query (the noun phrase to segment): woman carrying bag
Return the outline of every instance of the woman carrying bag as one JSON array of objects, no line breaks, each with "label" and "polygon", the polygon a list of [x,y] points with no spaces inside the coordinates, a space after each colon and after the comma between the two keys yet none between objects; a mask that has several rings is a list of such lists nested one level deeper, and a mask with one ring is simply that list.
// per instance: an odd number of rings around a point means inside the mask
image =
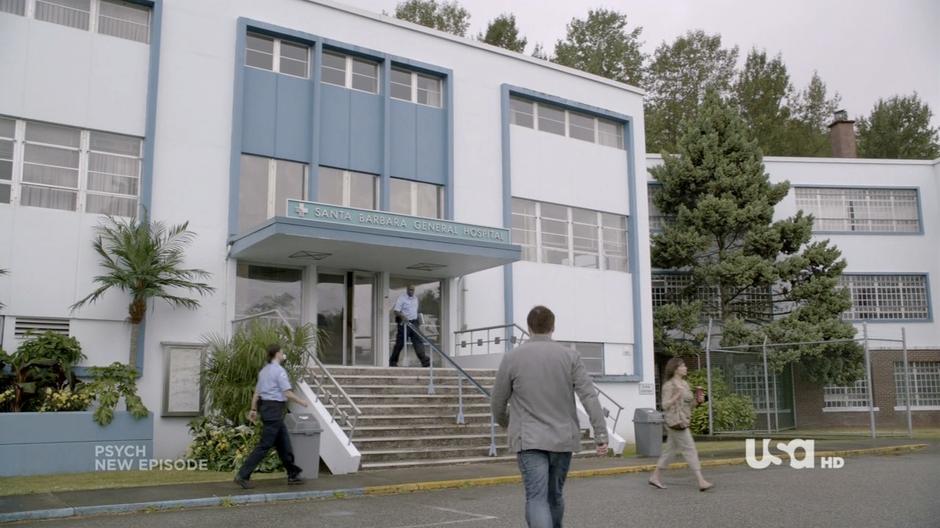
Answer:
[{"label": "woman carrying bag", "polygon": [[666,489],[660,478],[660,471],[666,468],[675,454],[680,452],[697,477],[700,491],[706,491],[714,486],[704,479],[694,442],[689,427],[693,407],[704,402],[704,397],[701,393],[695,396],[685,378],[687,374],[687,367],[682,359],[677,357],[669,360],[665,368],[665,381],[662,387],[662,407],[667,428],[667,439],[665,447],[649,480],[649,484],[660,489]]}]

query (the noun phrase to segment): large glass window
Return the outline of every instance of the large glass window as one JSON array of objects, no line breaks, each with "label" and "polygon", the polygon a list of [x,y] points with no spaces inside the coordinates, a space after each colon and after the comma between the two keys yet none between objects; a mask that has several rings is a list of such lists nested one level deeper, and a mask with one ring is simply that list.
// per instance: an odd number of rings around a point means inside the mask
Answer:
[{"label": "large glass window", "polygon": [[79,188],[79,173],[81,153],[81,130],[42,123],[28,122],[26,129],[26,134],[20,203],[23,205],[76,211]]},{"label": "large glass window", "polygon": [[377,209],[377,194],[376,190],[378,179],[375,175],[353,171],[349,171],[328,167],[321,166],[319,170],[317,202],[362,209]]},{"label": "large glass window", "polygon": [[814,231],[856,232],[918,232],[921,228],[919,210],[918,192],[913,189],[796,187],[795,192],[797,206],[804,211],[814,215]]},{"label": "large glass window", "polygon": [[92,131],[89,136],[89,147],[86,212],[132,217],[136,213],[139,182],[141,167],[141,142],[136,138]]},{"label": "large glass window", "polygon": [[395,213],[432,218],[443,218],[443,190],[441,186],[395,178],[391,178],[390,185],[390,210]]},{"label": "large glass window", "polygon": [[624,149],[624,129],[622,124],[612,120],[591,115],[586,113],[569,110],[545,103],[535,101],[518,96],[510,96],[510,122],[515,125],[531,128],[615,148]]},{"label": "large glass window", "polygon": [[363,58],[350,56],[333,51],[324,51],[322,54],[321,75],[322,82],[370,93],[379,93],[379,66],[377,62]]},{"label": "large glass window", "polygon": [[280,39],[257,33],[249,32],[246,38],[246,65],[253,67],[277,72],[298,77],[308,78],[309,46]]},{"label": "large glass window", "polygon": [[851,320],[926,320],[930,317],[926,275],[887,274],[883,275],[862,275],[846,274],[841,277],[840,284],[850,292],[853,306],[843,316]]},{"label": "large glass window", "polygon": [[305,196],[306,164],[247,155],[242,155],[239,191],[239,228],[243,232],[262,223],[266,220],[275,216],[286,216],[287,211],[286,206],[288,199],[304,200]]},{"label": "large glass window", "polygon": [[302,322],[302,270],[298,269],[263,266],[239,262],[237,266],[235,315],[237,320],[252,316],[278,323],[282,317],[295,326]]},{"label": "large glass window", "polygon": [[869,406],[867,379],[859,379],[853,385],[843,386],[827,385],[823,387],[824,397],[824,408],[835,410],[856,410],[863,409],[867,410]]},{"label": "large glass window", "polygon": [[604,352],[604,344],[593,342],[582,342],[560,341],[558,343],[577,352],[586,371],[592,375],[602,375],[605,373]]},{"label": "large glass window", "polygon": [[439,108],[442,107],[442,79],[436,77],[409,71],[399,68],[393,68],[391,72],[390,85],[390,96],[393,98]]},{"label": "large glass window", "polygon": [[529,261],[628,272],[627,250],[627,217],[610,213],[604,213],[592,210],[539,202],[518,198],[512,198],[512,230],[513,242],[522,245],[522,258]]},{"label": "large glass window", "polygon": [[[720,301],[717,288],[705,286],[692,287],[692,276],[687,273],[654,272],[651,280],[652,304],[654,309],[667,304],[676,304],[682,301],[701,301],[703,305],[703,314],[716,317],[720,314]],[[728,308],[739,314],[745,319],[767,320],[771,315],[771,293],[768,289],[752,287],[738,294],[731,302]]]}]

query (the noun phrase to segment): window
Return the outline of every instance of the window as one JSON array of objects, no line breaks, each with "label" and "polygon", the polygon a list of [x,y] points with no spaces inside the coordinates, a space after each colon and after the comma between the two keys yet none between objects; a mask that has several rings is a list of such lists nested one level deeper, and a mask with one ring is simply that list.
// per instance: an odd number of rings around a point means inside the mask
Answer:
[{"label": "window", "polygon": [[0,12],[5,12],[23,16],[25,14],[26,0],[0,0]]},{"label": "window", "polygon": [[850,292],[853,307],[844,314],[845,318],[851,320],[926,320],[930,317],[926,275],[858,275],[846,274],[841,277],[840,284]]},{"label": "window", "polygon": [[50,22],[79,29],[88,30],[89,26],[91,6],[91,0],[36,0],[35,7],[35,19]]},{"label": "window", "polygon": [[241,169],[239,191],[239,226],[242,232],[254,227],[275,216],[286,216],[287,199],[303,200],[305,196],[306,180],[306,164],[273,159],[243,154],[241,158]]},{"label": "window", "polygon": [[571,110],[567,110],[550,104],[538,102],[516,96],[510,96],[510,120],[511,124],[548,132],[606,146],[624,149],[623,125],[615,121]]},{"label": "window", "polygon": [[[929,362],[908,362],[910,384],[911,407],[940,407],[940,362],[935,361]],[[897,406],[907,406],[907,390],[906,379],[903,362],[894,362],[894,369]]]},{"label": "window", "polygon": [[260,319],[282,324],[275,311],[295,326],[300,324],[302,311],[302,270],[298,269],[261,266],[238,261],[237,267],[235,313],[237,320],[253,315],[268,314]]},{"label": "window", "polygon": [[102,0],[99,5],[98,18],[98,32],[104,34],[144,43],[149,43],[150,23],[150,9],[140,5],[125,2],[110,0]]},{"label": "window", "polygon": [[534,128],[534,109],[535,103],[528,100],[513,97],[510,99],[511,119],[511,124],[522,126],[529,128]]},{"label": "window", "polygon": [[321,75],[321,82],[372,93],[378,93],[379,80],[378,63],[366,59],[344,55],[325,50],[322,54]]},{"label": "window", "polygon": [[302,78],[308,78],[309,46],[263,35],[257,33],[249,32],[246,39],[246,65]]},{"label": "window", "polygon": [[410,181],[391,177],[390,184],[390,210],[396,213],[429,218],[443,218],[443,187],[436,185]]},{"label": "window", "polygon": [[919,232],[921,228],[919,213],[918,192],[913,189],[835,188],[797,187],[795,195],[798,208],[814,215],[814,231],[857,232]]},{"label": "window", "polygon": [[570,111],[568,112],[569,122],[569,137],[595,143],[595,117]]},{"label": "window", "polygon": [[[149,44],[150,28],[150,8],[131,2],[119,0],[35,0],[33,15],[36,19],[83,30],[93,31],[102,34]],[[0,11],[11,12],[17,14],[26,15],[27,0],[0,0]]]},{"label": "window", "polygon": [[378,178],[371,174],[344,170],[321,166],[319,169],[317,201],[342,206],[363,209],[376,209],[377,203],[377,190]]},{"label": "window", "polygon": [[392,68],[391,72],[390,85],[390,94],[392,98],[438,108],[442,107],[442,82],[440,78],[396,68]]},{"label": "window", "polygon": [[528,261],[628,272],[627,245],[627,217],[620,215],[554,204],[544,203],[518,198],[512,198],[512,235],[514,243],[522,245],[522,259]]},{"label": "window", "polygon": [[[704,315],[717,317],[719,313],[719,301],[717,288],[702,286],[690,290],[692,279],[691,275],[684,273],[659,273],[653,272],[651,286],[652,294],[652,304],[654,309],[667,304],[677,304],[683,301],[703,301],[702,311]],[[766,320],[771,318],[771,298],[770,291],[755,287],[740,292],[736,298],[731,301],[729,308],[746,319]]]},{"label": "window", "polygon": [[582,363],[589,374],[594,375],[602,375],[605,373],[604,356],[604,343],[559,341],[558,343],[577,352],[580,356]]},{"label": "window", "polygon": [[566,134],[565,117],[565,110],[540,103],[537,110],[538,120],[538,126],[539,130],[548,132],[564,136]]},{"label": "window", "polygon": [[[775,375],[772,371],[768,371],[769,376],[765,378],[762,363],[735,363],[732,372],[732,391],[737,394],[750,397],[757,412],[763,413],[776,411],[789,413],[789,409],[781,409],[777,403],[782,399],[777,393],[783,385],[782,381],[778,383],[779,374]],[[768,383],[769,389],[770,403],[768,399]]]},{"label": "window", "polygon": [[823,387],[824,395],[824,408],[840,410],[859,409],[869,410],[869,404],[867,380],[861,379],[849,386],[840,386],[828,385]]},{"label": "window", "polygon": [[15,129],[16,122],[13,119],[0,118],[0,203],[5,203],[9,204],[11,202],[13,171]]},{"label": "window", "polygon": [[89,136],[86,212],[131,217],[136,215],[139,182],[141,167],[141,143],[139,139],[100,132],[91,132]]},{"label": "window", "polygon": [[648,186],[648,202],[649,224],[651,233],[655,233],[662,232],[665,224],[671,222],[676,217],[668,215],[664,215],[655,204],[655,198],[658,193],[662,192],[662,185],[658,183],[650,183]]},{"label": "window", "polygon": [[[136,215],[141,165],[142,140],[134,137],[95,131],[90,131],[57,125],[5,118],[0,118],[0,203],[16,203],[20,205],[132,217]],[[22,149],[17,149],[17,144],[22,144]]]}]

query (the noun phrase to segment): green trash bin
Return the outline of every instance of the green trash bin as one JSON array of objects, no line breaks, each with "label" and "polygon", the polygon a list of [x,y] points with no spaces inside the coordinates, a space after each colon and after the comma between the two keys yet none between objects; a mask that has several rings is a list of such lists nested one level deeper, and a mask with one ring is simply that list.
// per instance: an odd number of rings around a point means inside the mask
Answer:
[{"label": "green trash bin", "polygon": [[633,420],[635,432],[636,446],[636,452],[637,456],[659,457],[662,451],[663,427],[664,420],[663,414],[655,409],[649,408],[638,408],[635,412]]},{"label": "green trash bin", "polygon": [[318,478],[320,454],[320,435],[322,430],[314,414],[303,413],[287,413],[284,422],[290,436],[291,445],[293,450],[295,462],[303,471],[302,476],[307,479],[314,479]]}]

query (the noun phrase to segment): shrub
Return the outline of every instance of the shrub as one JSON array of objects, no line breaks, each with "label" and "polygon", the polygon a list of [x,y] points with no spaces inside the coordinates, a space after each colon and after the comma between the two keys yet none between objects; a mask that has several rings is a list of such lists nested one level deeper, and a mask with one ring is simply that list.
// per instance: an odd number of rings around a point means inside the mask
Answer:
[{"label": "shrub", "polygon": [[113,419],[113,412],[121,397],[123,396],[127,410],[134,418],[139,419],[148,416],[149,410],[145,407],[137,393],[136,380],[136,370],[129,366],[121,363],[116,362],[106,367],[93,367],[89,369],[93,378],[87,385],[86,390],[93,396],[97,403],[93,416],[94,421],[102,426],[110,424]]},{"label": "shrub", "polygon": [[80,411],[86,411],[94,399],[94,395],[89,391],[85,385],[81,384],[74,390],[70,387],[56,390],[50,387],[46,387],[41,394],[41,401],[37,410],[41,412]]},{"label": "shrub", "polygon": [[[214,471],[234,471],[238,469],[259,441],[261,433],[260,421],[255,425],[238,425],[218,415],[198,418],[190,422],[189,427],[192,439],[188,452],[188,458],[194,460],[206,460],[208,469]],[[273,449],[257,468],[256,472],[270,472],[279,471],[284,468]]]},{"label": "shrub", "polygon": [[36,410],[41,404],[44,388],[58,390],[68,387],[77,387],[77,382],[71,368],[85,358],[79,343],[75,338],[48,331],[42,334],[28,333],[26,338],[13,355],[0,351],[0,393],[7,394],[9,390],[13,390],[12,398],[2,398],[4,408],[15,412]]},{"label": "shrub", "polygon": [[258,373],[266,363],[266,350],[269,345],[279,343],[286,357],[284,365],[292,383],[301,377],[309,359],[309,352],[317,343],[318,332],[312,325],[304,325],[295,329],[288,326],[256,320],[239,328],[229,340],[219,336],[211,336],[204,340],[208,351],[206,364],[202,377],[210,409],[228,421],[238,425],[247,423],[246,416],[257,380]]},{"label": "shrub", "polygon": [[[706,393],[712,403],[713,415],[713,423],[716,431],[749,430],[753,429],[756,419],[756,411],[750,397],[730,393],[725,377],[720,369],[712,368],[712,392],[708,395],[707,388],[707,374],[705,368],[689,372],[687,379],[691,387],[700,386],[706,389]],[[690,423],[690,428],[693,434],[708,434],[708,404],[696,407],[693,411]]]}]

